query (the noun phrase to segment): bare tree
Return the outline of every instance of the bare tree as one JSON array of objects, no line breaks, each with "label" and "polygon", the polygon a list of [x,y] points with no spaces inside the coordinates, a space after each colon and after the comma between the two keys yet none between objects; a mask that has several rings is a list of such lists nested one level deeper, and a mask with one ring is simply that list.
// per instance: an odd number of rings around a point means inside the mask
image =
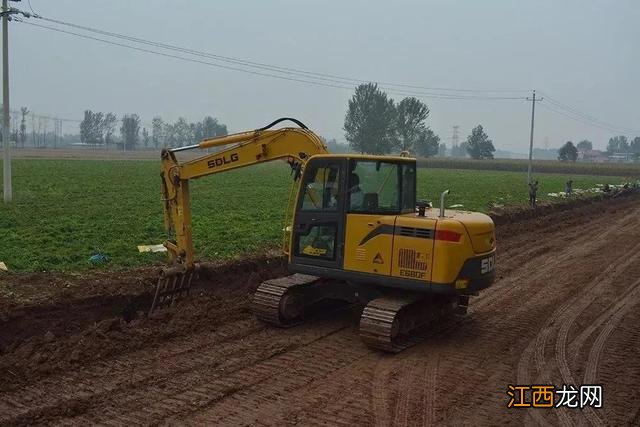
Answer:
[{"label": "bare tree", "polygon": [[115,142],[114,134],[116,129],[116,125],[118,120],[116,115],[112,113],[107,113],[104,117],[103,122],[104,142],[105,140],[106,149],[109,149],[109,146]]},{"label": "bare tree", "polygon": [[21,120],[19,137],[22,149],[24,147],[26,140],[26,117],[28,113],[29,115],[29,111],[26,107],[22,107],[20,111],[21,113]]},{"label": "bare tree", "polygon": [[40,139],[41,143],[39,145],[43,147],[46,147],[46,135],[49,122],[49,118],[41,116],[39,118],[39,123],[38,130],[39,128]]},{"label": "bare tree", "polygon": [[158,148],[160,144],[164,145],[164,125],[161,117],[157,116],[152,118],[152,141],[154,148]]},{"label": "bare tree", "polygon": [[35,149],[37,147],[36,130],[36,118],[32,113],[31,118],[31,127],[32,141],[32,145]]},{"label": "bare tree", "polygon": [[146,127],[144,127],[141,132],[143,144],[145,148],[146,149],[147,149],[150,142],[150,137]]}]

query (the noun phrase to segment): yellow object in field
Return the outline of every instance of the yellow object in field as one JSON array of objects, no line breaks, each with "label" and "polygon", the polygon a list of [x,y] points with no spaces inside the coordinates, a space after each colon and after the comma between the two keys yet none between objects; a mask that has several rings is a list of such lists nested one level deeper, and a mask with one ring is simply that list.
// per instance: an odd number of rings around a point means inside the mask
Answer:
[{"label": "yellow object in field", "polygon": [[[488,216],[480,213],[450,210],[416,209],[415,191],[416,185],[416,159],[406,157],[348,155],[315,155],[307,162],[298,194],[289,251],[289,271],[345,280],[355,283],[388,288],[402,288],[422,292],[445,294],[471,294],[487,287],[493,282],[495,258],[495,237],[494,224]],[[316,242],[322,242],[322,247],[330,249],[319,251]]]},{"label": "yellow object in field", "polygon": [[[290,271],[340,280],[369,287],[405,289],[426,293],[453,295],[468,295],[490,286],[494,278],[495,256],[495,235],[493,222],[488,216],[479,213],[421,207],[416,210],[416,160],[406,156],[330,155],[319,137],[295,120],[300,128],[270,129],[282,119],[258,130],[205,140],[194,146],[162,151],[162,187],[166,228],[170,237],[165,243],[172,265],[171,274],[193,271],[196,267],[192,236],[189,190],[189,182],[193,179],[273,160],[284,160],[291,166],[294,178],[295,191],[290,198],[285,227],[284,250],[288,257]],[[222,151],[184,162],[177,161],[176,152],[190,149],[205,149],[220,146]]]}]

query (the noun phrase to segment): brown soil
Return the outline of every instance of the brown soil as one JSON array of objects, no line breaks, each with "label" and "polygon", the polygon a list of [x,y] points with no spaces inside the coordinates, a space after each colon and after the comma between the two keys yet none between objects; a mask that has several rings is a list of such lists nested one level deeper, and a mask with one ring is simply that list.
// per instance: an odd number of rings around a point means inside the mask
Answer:
[{"label": "brown soil", "polygon": [[[109,278],[105,274],[82,277],[38,274],[5,277],[0,286],[13,286],[14,297],[0,300],[0,424],[62,423],[75,424],[152,424],[307,425],[552,424],[640,424],[640,356],[640,197],[624,197],[544,209],[522,216],[511,212],[498,216],[499,267],[497,284],[471,301],[470,316],[453,328],[435,332],[428,340],[397,355],[386,355],[365,347],[358,338],[356,316],[349,309],[288,330],[269,328],[254,320],[248,310],[248,298],[261,280],[285,274],[282,258],[261,257],[219,267],[179,306],[127,323],[118,315],[134,298],[152,288],[153,270],[132,271]],[[604,408],[579,410],[507,409],[507,384],[603,384]]]}]

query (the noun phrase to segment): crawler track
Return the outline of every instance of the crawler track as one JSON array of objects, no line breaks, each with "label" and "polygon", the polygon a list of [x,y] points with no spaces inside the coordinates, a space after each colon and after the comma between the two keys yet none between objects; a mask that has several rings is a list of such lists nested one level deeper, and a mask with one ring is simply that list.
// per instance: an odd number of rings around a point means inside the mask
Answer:
[{"label": "crawler track", "polygon": [[[252,298],[252,311],[258,319],[269,324],[282,327],[291,326],[299,322],[303,312],[303,302],[296,299],[295,291],[310,287],[319,279],[317,277],[300,274],[294,274],[266,281],[260,284],[256,290]],[[293,310],[288,310],[292,314],[286,317],[282,315],[281,305],[286,305],[293,306]],[[292,303],[286,304],[287,301]]]},{"label": "crawler track", "polygon": [[[640,257],[640,198],[621,198],[568,210],[560,210],[522,221],[501,223],[498,228],[498,280],[492,288],[470,301],[468,316],[444,328],[427,330],[419,341],[395,356],[371,349],[360,340],[358,326],[359,312],[350,307],[326,316],[318,316],[293,328],[272,328],[254,319],[250,311],[256,285],[285,273],[280,261],[232,269],[216,282],[191,294],[180,306],[128,324],[115,315],[127,299],[122,284],[106,298],[84,294],[64,305],[51,306],[45,299],[30,307],[0,305],[0,424],[24,425],[33,423],[143,425],[151,424],[262,425],[354,425],[513,424],[614,425],[637,424],[640,419],[640,401],[632,396],[640,380]],[[507,384],[551,383],[558,386],[567,383],[604,385],[604,408],[592,410],[507,410]]]}]

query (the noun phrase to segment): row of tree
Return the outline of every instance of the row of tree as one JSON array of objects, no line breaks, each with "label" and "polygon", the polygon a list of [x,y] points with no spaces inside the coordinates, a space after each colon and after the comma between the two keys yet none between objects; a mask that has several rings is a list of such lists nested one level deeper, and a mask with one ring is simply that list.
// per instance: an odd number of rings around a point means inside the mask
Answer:
[{"label": "row of tree", "polygon": [[154,117],[151,124],[151,132],[145,127],[141,127],[141,118],[136,114],[123,115],[120,120],[119,137],[115,134],[118,121],[117,115],[110,113],[94,112],[90,110],[86,110],[80,126],[80,139],[82,143],[90,145],[104,145],[107,149],[114,144],[126,150],[134,150],[138,145],[142,145],[146,148],[177,147],[192,144],[206,138],[227,135],[227,126],[219,123],[217,119],[207,116],[200,122],[188,122],[183,118],[179,118],[175,123],[165,123],[160,116]]},{"label": "row of tree", "polygon": [[[405,97],[398,104],[374,83],[367,83],[356,86],[355,93],[349,101],[344,123],[345,137],[354,151],[373,154],[387,154],[396,151],[407,151],[425,157],[446,154],[446,147],[426,123],[430,111],[426,104],[413,97]],[[473,129],[466,142],[458,146],[452,147],[452,156],[464,157],[465,153],[475,159],[486,159],[493,158],[494,146],[480,124]]]},{"label": "row of tree", "polygon": [[640,155],[640,137],[638,136],[634,138],[630,143],[626,136],[621,135],[610,138],[608,144],[607,148],[607,152],[611,154],[620,153],[632,153],[636,155]]},{"label": "row of tree", "polygon": [[[51,144],[55,147],[68,143],[74,136],[62,135],[62,121],[59,119],[33,114],[25,107],[21,107],[20,111],[12,111],[10,115],[10,140],[14,142],[16,147],[24,148],[28,142],[35,148],[44,147]],[[0,105],[0,118],[4,110]],[[2,132],[0,132],[0,143],[3,137]],[[51,122],[54,124],[53,129],[50,128]],[[0,128],[1,124],[2,120],[0,120]],[[30,124],[30,129],[27,128]]]},{"label": "row of tree", "polygon": [[[609,139],[606,153],[610,155],[618,153],[629,154],[633,154],[635,158],[640,158],[640,137],[636,137],[629,143],[627,137],[622,135],[620,136],[616,136]],[[583,140],[578,143],[575,146],[572,141],[567,141],[558,151],[558,160],[563,161],[577,161],[579,153],[593,150],[593,145],[591,141],[587,140]]]},{"label": "row of tree", "polygon": [[[608,154],[623,153],[629,153],[640,154],[640,137],[636,137],[631,141],[629,142],[627,137],[623,135],[616,136],[609,139],[606,151]],[[588,140],[583,140],[576,144],[577,151],[586,151],[593,150],[593,143]]]},{"label": "row of tree", "polygon": [[410,151],[425,156],[437,155],[441,139],[426,125],[426,120],[429,114],[429,109],[425,104],[413,97],[404,98],[398,105],[383,91],[375,83],[368,83],[357,86],[354,94],[349,101],[344,123],[345,137],[352,149],[361,153],[386,154],[396,151]]},{"label": "row of tree", "polygon": [[156,116],[152,121],[151,137],[150,141],[153,148],[164,147],[178,147],[195,143],[207,138],[228,135],[227,126],[211,116],[206,116],[202,121],[198,122],[188,123],[185,118],[180,118],[172,124],[163,122],[162,117]]}]

